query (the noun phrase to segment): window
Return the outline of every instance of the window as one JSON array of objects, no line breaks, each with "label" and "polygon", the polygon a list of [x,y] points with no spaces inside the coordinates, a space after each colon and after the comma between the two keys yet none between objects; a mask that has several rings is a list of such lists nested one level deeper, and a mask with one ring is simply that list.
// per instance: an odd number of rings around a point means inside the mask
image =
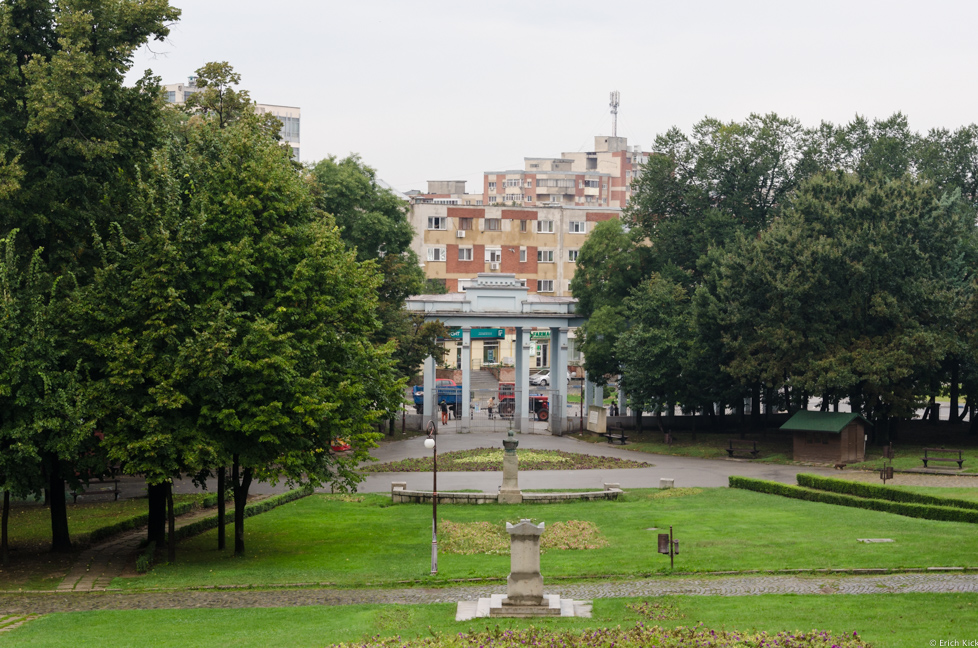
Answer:
[{"label": "window", "polygon": [[427,261],[442,262],[446,261],[446,248],[442,247],[429,247],[427,253]]},{"label": "window", "polygon": [[481,200],[476,200],[475,204],[477,205],[475,206],[481,206],[483,205],[483,201],[480,199]]},{"label": "window", "polygon": [[497,263],[501,261],[501,248],[497,247],[493,248],[486,248],[486,262]]},{"label": "window", "polygon": [[428,217],[428,230],[447,230],[447,218],[441,217]]},{"label": "window", "polygon": [[576,263],[579,254],[579,250],[575,249],[570,249],[572,250],[568,250],[568,262]]},{"label": "window", "polygon": [[458,261],[473,261],[473,248],[469,247],[459,247],[458,250]]},{"label": "window", "polygon": [[539,262],[550,263],[554,262],[554,250],[548,250],[538,249],[537,254],[537,261]]},{"label": "window", "polygon": [[584,180],[584,188],[600,188],[600,180],[595,179],[593,180]]},{"label": "window", "polygon": [[520,249],[520,255],[519,259],[520,263],[525,263],[527,260],[527,251],[525,247]]},{"label": "window", "polygon": [[174,91],[168,91],[166,94],[166,101],[169,103],[176,103],[176,92]]},{"label": "window", "polygon": [[485,230],[490,231],[501,231],[501,219],[497,218],[485,218]]},{"label": "window", "polygon": [[495,204],[497,201],[497,196],[494,195],[489,197],[489,204]]},{"label": "window", "polygon": [[554,221],[550,220],[538,220],[536,223],[536,233],[554,233]]},{"label": "window", "polygon": [[459,225],[458,230],[472,230],[473,222],[473,218],[459,218]]},{"label": "window", "polygon": [[569,221],[569,233],[586,233],[586,221]]},{"label": "window", "polygon": [[533,186],[533,180],[531,179],[527,179],[526,184],[525,186],[528,188],[532,188]]},{"label": "window", "polygon": [[504,194],[504,202],[523,202],[523,194]]},{"label": "window", "polygon": [[520,223],[520,231],[522,232],[526,232],[527,230],[527,221],[525,220],[521,220]]},{"label": "window", "polygon": [[522,180],[518,178],[516,179],[506,179],[504,183],[504,187],[522,187]]},{"label": "window", "polygon": [[553,280],[537,280],[537,292],[553,292]]},{"label": "window", "polygon": [[495,181],[492,181],[488,182],[488,190],[491,191],[495,191],[496,187],[496,183]]}]

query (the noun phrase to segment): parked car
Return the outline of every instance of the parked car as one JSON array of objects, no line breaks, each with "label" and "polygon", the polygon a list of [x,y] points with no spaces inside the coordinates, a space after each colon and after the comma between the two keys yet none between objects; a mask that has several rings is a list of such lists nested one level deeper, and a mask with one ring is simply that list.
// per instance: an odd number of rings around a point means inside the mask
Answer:
[{"label": "parked car", "polygon": [[[530,376],[529,381],[531,385],[537,385],[548,386],[551,381],[551,373],[548,369],[548,371],[541,372],[534,375]],[[567,372],[567,381],[571,381],[571,376],[570,372]]]},{"label": "parked car", "polygon": [[[436,379],[436,385],[437,399],[435,403],[436,412],[441,400],[445,401],[453,418],[460,418],[461,399],[461,386],[456,384],[455,380],[447,379]],[[422,386],[415,386],[413,389],[413,396],[416,412],[420,415],[423,411],[424,391]]]}]

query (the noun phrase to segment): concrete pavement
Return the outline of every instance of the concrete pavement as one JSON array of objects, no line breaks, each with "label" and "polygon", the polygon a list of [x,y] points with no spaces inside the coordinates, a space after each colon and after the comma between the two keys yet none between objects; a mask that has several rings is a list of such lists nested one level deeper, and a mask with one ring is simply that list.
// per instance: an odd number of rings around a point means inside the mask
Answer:
[{"label": "concrete pavement", "polygon": [[[650,454],[630,450],[626,447],[591,443],[565,436],[517,435],[520,449],[553,449],[581,454],[612,457],[654,464],[649,468],[552,471],[520,471],[519,486],[524,489],[565,489],[600,490],[604,483],[619,483],[624,489],[658,487],[660,478],[674,478],[676,487],[727,487],[729,475],[738,475],[794,484],[798,472],[832,475],[833,469],[804,466],[766,464],[740,459],[707,459]],[[502,481],[502,472],[439,472],[439,491],[470,489],[495,492]],[[438,453],[477,448],[501,448],[505,432],[494,433],[442,434],[437,437]],[[432,473],[368,473],[364,482],[359,485],[358,492],[389,492],[391,481],[407,481],[408,489],[431,489]],[[380,463],[430,456],[431,452],[423,447],[423,436],[388,443],[371,453]]]}]

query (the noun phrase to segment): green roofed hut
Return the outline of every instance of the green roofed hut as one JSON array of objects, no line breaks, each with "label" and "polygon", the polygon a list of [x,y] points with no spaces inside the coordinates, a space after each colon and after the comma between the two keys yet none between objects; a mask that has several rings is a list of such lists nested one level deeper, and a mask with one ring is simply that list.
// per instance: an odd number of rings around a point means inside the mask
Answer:
[{"label": "green roofed hut", "polygon": [[866,429],[872,425],[858,413],[807,411],[798,411],[779,429],[793,432],[793,460],[798,461],[808,461],[826,463],[852,463],[865,461]]}]

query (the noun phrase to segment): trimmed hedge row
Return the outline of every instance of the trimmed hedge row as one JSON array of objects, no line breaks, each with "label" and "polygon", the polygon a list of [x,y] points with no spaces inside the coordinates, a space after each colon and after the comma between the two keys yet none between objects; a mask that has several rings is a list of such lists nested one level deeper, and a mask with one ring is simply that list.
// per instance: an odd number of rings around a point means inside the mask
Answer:
[{"label": "trimmed hedge row", "polygon": [[[282,505],[302,498],[311,495],[314,491],[310,485],[273,496],[252,504],[246,505],[244,514],[245,518],[260,514]],[[217,527],[220,519],[216,516],[203,518],[176,530],[176,536],[178,540],[197,535]],[[225,524],[234,524],[234,514],[233,510],[225,514]]]},{"label": "trimmed hedge row", "polygon": [[737,488],[809,501],[847,506],[897,514],[910,517],[944,521],[978,523],[978,511],[948,507],[862,498],[852,495],[814,490],[797,486],[775,482],[738,476],[730,476],[729,481],[730,488]]},{"label": "trimmed hedge row", "polygon": [[[88,543],[93,544],[117,534],[143,526],[148,525],[148,512],[106,526],[94,529],[88,536]],[[185,502],[174,505],[174,515],[182,515],[198,508],[209,508],[217,505],[217,495],[209,495],[200,502]]]},{"label": "trimmed hedge row", "polygon": [[918,504],[924,504],[965,509],[973,509],[978,510],[978,502],[929,495],[910,492],[881,485],[854,482],[841,479],[801,473],[797,475],[798,486],[821,490],[852,495],[860,497]]}]

